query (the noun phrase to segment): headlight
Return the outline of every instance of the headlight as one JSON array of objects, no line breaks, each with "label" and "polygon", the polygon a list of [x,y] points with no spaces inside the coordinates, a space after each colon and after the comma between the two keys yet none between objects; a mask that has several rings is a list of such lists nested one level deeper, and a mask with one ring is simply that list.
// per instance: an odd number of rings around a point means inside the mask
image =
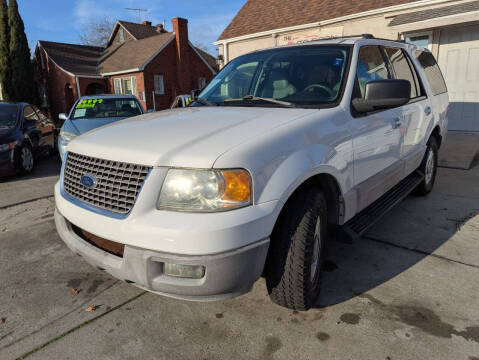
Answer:
[{"label": "headlight", "polygon": [[16,141],[15,141],[8,144],[1,144],[0,147],[0,152],[4,152],[12,149],[16,146],[18,142]]},{"label": "headlight", "polygon": [[163,210],[185,211],[196,212],[210,212],[225,211],[247,206],[251,204],[251,175],[245,170],[202,170],[180,169],[170,169],[162,186],[158,203],[158,209]]},{"label": "headlight", "polygon": [[74,134],[69,132],[60,131],[59,140],[61,142],[65,145],[67,144],[77,136],[77,135]]}]

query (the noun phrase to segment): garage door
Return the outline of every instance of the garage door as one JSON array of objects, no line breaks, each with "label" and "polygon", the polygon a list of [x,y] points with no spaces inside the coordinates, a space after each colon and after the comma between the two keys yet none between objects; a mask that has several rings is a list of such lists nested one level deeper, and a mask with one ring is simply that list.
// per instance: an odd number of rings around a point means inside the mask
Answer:
[{"label": "garage door", "polygon": [[448,88],[451,104],[449,115],[449,130],[470,131],[479,131],[479,25],[469,26],[441,30],[439,53],[439,57],[438,62],[444,74]]}]

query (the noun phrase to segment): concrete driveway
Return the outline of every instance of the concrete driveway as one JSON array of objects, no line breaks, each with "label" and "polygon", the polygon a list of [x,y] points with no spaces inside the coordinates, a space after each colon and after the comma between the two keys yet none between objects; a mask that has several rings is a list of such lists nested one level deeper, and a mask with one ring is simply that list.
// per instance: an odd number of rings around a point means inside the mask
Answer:
[{"label": "concrete driveway", "polygon": [[24,176],[16,175],[0,178],[0,209],[23,202],[27,202],[44,197],[53,196],[53,186],[58,179],[61,166],[61,161],[58,155],[57,154],[47,157],[43,157],[37,160],[35,167],[32,173]]},{"label": "concrete driveway", "polygon": [[[253,292],[237,299],[215,303],[196,303],[174,300],[147,293],[111,278],[108,274],[91,267],[67,249],[56,234],[52,218],[54,206],[52,199],[42,199],[0,210],[0,359],[256,359],[436,359],[479,360],[479,352],[479,166],[470,170],[440,169],[435,191],[427,198],[409,197],[390,212],[362,238],[351,243],[330,242],[321,295],[316,309],[303,313],[283,309],[269,302],[263,278],[257,282]],[[92,312],[84,311],[92,305],[98,307]],[[76,296],[71,290],[80,289]]]}]

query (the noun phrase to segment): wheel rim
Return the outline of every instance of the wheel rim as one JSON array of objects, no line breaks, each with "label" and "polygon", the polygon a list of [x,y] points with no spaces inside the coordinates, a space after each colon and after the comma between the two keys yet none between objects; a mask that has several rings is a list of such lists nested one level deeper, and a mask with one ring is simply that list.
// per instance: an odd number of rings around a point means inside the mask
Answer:
[{"label": "wheel rim", "polygon": [[31,171],[33,167],[33,156],[29,148],[28,147],[24,147],[23,149],[22,147],[22,163],[23,169],[27,171]]},{"label": "wheel rim", "polygon": [[313,253],[311,265],[310,269],[311,273],[311,280],[314,284],[316,281],[316,277],[318,276],[319,272],[320,261],[321,253],[321,221],[320,217],[318,217],[315,228],[314,238]]},{"label": "wheel rim", "polygon": [[425,173],[425,180],[428,185],[430,183],[432,179],[434,174],[435,160],[435,155],[433,150],[429,149],[426,162]]}]

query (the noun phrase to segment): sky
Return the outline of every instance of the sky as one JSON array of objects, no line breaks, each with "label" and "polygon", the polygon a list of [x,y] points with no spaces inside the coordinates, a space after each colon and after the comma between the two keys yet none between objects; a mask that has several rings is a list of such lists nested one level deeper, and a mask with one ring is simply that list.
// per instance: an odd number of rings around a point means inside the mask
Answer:
[{"label": "sky", "polygon": [[217,55],[216,47],[212,44],[219,36],[247,0],[104,0],[17,0],[19,5],[21,15],[25,24],[25,28],[32,53],[38,40],[42,40],[71,43],[79,43],[79,34],[90,19],[108,16],[115,19],[138,22],[138,12],[129,11],[124,8],[139,8],[148,9],[148,12],[142,14],[142,20],[148,20],[154,24],[161,23],[166,19],[166,27],[167,31],[172,31],[171,18],[178,17],[188,18],[189,24],[189,38],[195,44],[205,44],[213,55]]}]

